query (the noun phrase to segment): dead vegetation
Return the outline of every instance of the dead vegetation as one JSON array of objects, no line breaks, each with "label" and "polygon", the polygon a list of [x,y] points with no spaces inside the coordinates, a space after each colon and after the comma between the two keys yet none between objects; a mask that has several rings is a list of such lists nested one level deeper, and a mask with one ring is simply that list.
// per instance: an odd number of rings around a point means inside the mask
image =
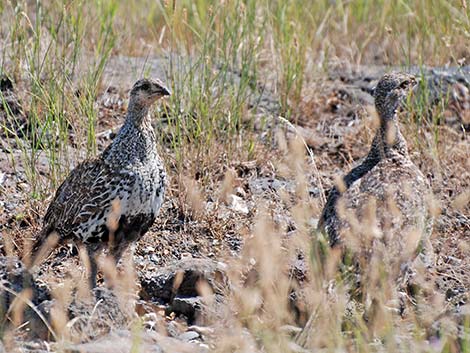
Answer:
[{"label": "dead vegetation", "polygon": [[[105,1],[100,6],[70,3],[63,8],[54,3],[40,7],[27,1],[2,5],[2,74],[7,74],[12,84],[1,84],[0,127],[0,249],[2,256],[21,256],[25,245],[38,231],[45,208],[58,183],[77,162],[105,148],[121,124],[130,84],[141,75],[166,77],[175,97],[155,110],[155,123],[170,179],[167,198],[157,222],[117,269],[102,257],[100,287],[91,297],[85,285],[86,272],[79,260],[79,249],[63,246],[50,256],[35,278],[38,294],[32,293],[14,277],[2,277],[2,298],[10,297],[1,314],[1,338],[6,351],[154,352],[219,352],[388,351],[449,352],[468,351],[469,245],[470,227],[469,212],[470,156],[468,136],[469,80],[457,80],[434,101],[426,87],[422,101],[413,102],[399,117],[412,159],[431,183],[435,199],[430,205],[436,217],[431,238],[437,262],[432,272],[417,262],[401,283],[395,282],[401,263],[389,258],[389,249],[375,249],[361,276],[360,291],[356,292],[357,274],[315,229],[325,198],[325,191],[366,154],[375,130],[371,88],[383,72],[405,63],[457,66],[468,54],[463,46],[468,30],[468,15],[458,2],[412,5],[380,6],[362,1],[306,4],[238,2],[218,5],[201,2],[201,8],[182,1],[143,4]],[[91,26],[81,12],[100,22],[102,27]],[[76,22],[60,22],[66,14]]]}]

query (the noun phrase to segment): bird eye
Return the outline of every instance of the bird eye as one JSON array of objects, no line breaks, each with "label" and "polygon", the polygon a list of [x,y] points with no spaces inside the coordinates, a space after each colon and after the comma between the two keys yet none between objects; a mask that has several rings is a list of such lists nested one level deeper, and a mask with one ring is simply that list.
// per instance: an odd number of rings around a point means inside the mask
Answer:
[{"label": "bird eye", "polygon": [[400,84],[399,88],[404,89],[408,87],[410,83],[411,82],[407,80],[405,81],[404,81]]},{"label": "bird eye", "polygon": [[150,87],[151,86],[147,83],[143,83],[145,84],[142,84],[141,89],[144,90],[148,90]]}]

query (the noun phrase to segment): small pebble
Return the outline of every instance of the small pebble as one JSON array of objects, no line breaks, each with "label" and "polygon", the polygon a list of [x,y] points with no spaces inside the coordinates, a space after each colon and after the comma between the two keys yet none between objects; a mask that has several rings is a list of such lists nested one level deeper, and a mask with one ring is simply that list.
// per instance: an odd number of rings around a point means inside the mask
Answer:
[{"label": "small pebble", "polygon": [[199,333],[195,331],[187,331],[177,337],[181,340],[187,342],[197,339],[200,337]]},{"label": "small pebble", "polygon": [[194,331],[200,334],[201,335],[209,335],[214,333],[214,329],[210,327],[205,326],[201,326],[193,325],[188,328],[188,331]]}]

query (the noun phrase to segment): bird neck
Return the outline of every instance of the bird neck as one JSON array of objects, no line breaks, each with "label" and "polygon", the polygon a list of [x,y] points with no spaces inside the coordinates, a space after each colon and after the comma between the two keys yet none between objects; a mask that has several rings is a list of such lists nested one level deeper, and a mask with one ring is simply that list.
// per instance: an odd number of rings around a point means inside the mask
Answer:
[{"label": "bird neck", "polygon": [[406,141],[400,131],[396,110],[383,112],[380,115],[380,126],[373,141],[371,150],[369,154],[371,154],[380,159],[391,157],[397,154],[397,153],[404,156],[408,156]]},{"label": "bird neck", "polygon": [[102,158],[109,163],[116,165],[125,165],[138,161],[142,162],[147,159],[157,154],[156,137],[151,122],[150,114],[148,114],[149,108],[135,105],[130,105],[124,123],[113,142],[109,145],[103,153]]},{"label": "bird neck", "polygon": [[126,118],[126,124],[132,124],[136,126],[136,127],[140,127],[143,123],[150,122],[149,114],[149,106],[141,104],[135,103],[131,97],[131,101],[130,99]]},{"label": "bird neck", "polygon": [[383,158],[392,158],[395,156],[400,155],[408,157],[407,146],[404,138],[399,129],[396,111],[390,111],[388,116],[383,111],[379,111],[380,121],[380,126],[373,140],[368,154],[361,164],[352,169],[344,178],[343,180],[348,188],[357,180],[363,176],[378,164]]},{"label": "bird neck", "polygon": [[137,137],[142,140],[143,145],[154,145],[156,140],[154,130],[152,124],[148,106],[141,106],[133,105],[128,108],[128,110],[125,121],[121,129],[119,134],[127,137],[133,139]]}]

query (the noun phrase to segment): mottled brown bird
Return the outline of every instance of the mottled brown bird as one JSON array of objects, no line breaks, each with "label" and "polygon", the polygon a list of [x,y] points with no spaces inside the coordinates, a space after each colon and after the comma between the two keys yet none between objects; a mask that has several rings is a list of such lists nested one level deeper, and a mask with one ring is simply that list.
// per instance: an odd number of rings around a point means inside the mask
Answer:
[{"label": "mottled brown bird", "polygon": [[426,200],[430,193],[430,187],[427,180],[417,166],[411,161],[405,140],[400,131],[397,119],[397,111],[417,82],[413,76],[402,73],[385,74],[378,83],[374,91],[375,105],[380,120],[380,124],[368,154],[361,164],[352,169],[337,185],[331,189],[318,226],[327,233],[331,247],[341,243],[346,237],[362,231],[369,225],[377,238],[387,238],[384,234],[395,234],[395,238],[402,248],[409,246],[407,237],[415,237],[418,241],[411,241],[414,247],[421,240],[426,240],[432,230],[432,218],[429,213]]},{"label": "mottled brown bird", "polygon": [[107,246],[117,262],[126,248],[145,234],[153,223],[163,202],[166,176],[165,169],[157,150],[157,139],[151,123],[149,109],[156,100],[171,93],[159,80],[141,79],[136,82],[131,90],[127,114],[123,125],[113,141],[97,159],[85,160],[71,172],[59,188],[44,217],[43,227],[32,248],[32,262],[35,266],[42,249],[51,238],[55,238],[59,243],[69,239],[84,246],[88,252],[91,265],[90,285],[93,289],[96,285],[97,267],[95,257],[96,253]]}]

